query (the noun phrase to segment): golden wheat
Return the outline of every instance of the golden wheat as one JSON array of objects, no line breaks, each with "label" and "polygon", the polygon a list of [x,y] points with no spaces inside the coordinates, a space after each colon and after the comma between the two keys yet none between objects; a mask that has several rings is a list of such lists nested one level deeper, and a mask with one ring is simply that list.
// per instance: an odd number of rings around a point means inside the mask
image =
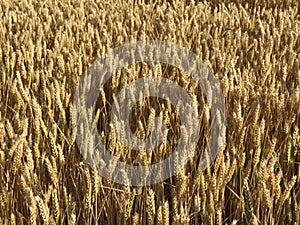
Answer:
[{"label": "golden wheat", "polygon": [[[0,5],[0,172],[0,224],[197,224],[299,224],[300,140],[300,72],[299,35],[300,29],[299,2],[295,0],[276,1],[272,0],[256,1],[235,0],[165,1],[102,1],[86,0],[41,2],[36,0],[2,1]],[[116,184],[101,176],[83,160],[97,152],[88,137],[84,139],[84,152],[82,156],[76,143],[77,133],[86,127],[72,127],[73,96],[83,74],[98,57],[118,46],[135,42],[139,40],[163,40],[181,45],[196,53],[210,69],[220,84],[226,103],[226,138],[213,163],[203,171],[198,171],[199,163],[209,139],[212,120],[220,120],[220,114],[212,115],[210,111],[214,97],[210,88],[206,97],[198,85],[182,69],[156,62],[150,63],[143,62],[127,66],[115,72],[100,91],[94,113],[89,109],[74,109],[85,116],[87,125],[92,122],[97,126],[101,141],[115,158],[129,164],[143,166],[159,162],[169,156],[176,147],[179,136],[188,141],[190,128],[198,122],[201,126],[199,138],[194,155],[184,168],[165,181],[145,187],[129,187],[130,179],[124,170],[118,172],[115,164],[101,161],[101,168],[112,170],[123,178],[126,185]],[[132,111],[130,125],[133,132],[141,140],[150,136],[152,131],[166,126],[167,130],[160,145],[148,151],[134,151],[120,142],[112,126],[111,115],[112,103],[119,113],[122,109],[114,101],[120,89],[145,76],[167,78],[179,84],[193,99],[192,110],[199,111],[199,121],[190,121],[186,126],[181,123],[176,106],[169,101],[153,97],[137,102]],[[85,85],[85,89],[93,87],[93,81],[89,80]],[[181,159],[177,156],[175,165],[177,169]],[[82,104],[87,105],[87,100],[82,98]],[[158,127],[154,127],[154,121],[158,121]],[[181,59],[175,54],[173,59]]]}]

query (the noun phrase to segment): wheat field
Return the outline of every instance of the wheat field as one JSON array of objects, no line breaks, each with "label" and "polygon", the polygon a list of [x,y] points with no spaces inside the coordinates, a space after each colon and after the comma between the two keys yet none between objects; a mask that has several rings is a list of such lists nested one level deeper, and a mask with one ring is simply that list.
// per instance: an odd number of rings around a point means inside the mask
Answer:
[{"label": "wheat field", "polygon": [[[0,225],[5,224],[108,224],[254,224],[300,224],[300,15],[299,0],[225,1],[165,1],[160,0],[146,1],[55,0],[51,1],[25,0],[14,1],[0,2],[0,146]],[[110,152],[118,159],[137,165],[148,165],[162,160],[172,152],[180,135],[180,120],[174,106],[168,102],[155,97],[142,100],[133,110],[131,123],[132,129],[139,138],[144,139],[149,135],[154,117],[158,117],[171,131],[161,145],[150,151],[136,153],[119,142],[110,126],[110,112],[114,94],[131,82],[144,76],[161,76],[176,82],[198,100],[199,120],[201,124],[201,139],[197,144],[197,152],[184,168],[168,179],[153,185],[136,187],[114,183],[98,174],[84,159],[76,144],[76,131],[72,126],[72,98],[83,73],[96,59],[115,47],[140,40],[163,40],[186,47],[195,53],[209,67],[220,84],[226,103],[226,139],[213,163],[203,171],[198,170],[197,164],[203,152],[209,136],[211,116],[203,94],[199,87],[181,69],[158,63],[140,63],[126,67],[115,73],[105,86],[98,99],[95,122],[98,126],[99,136]],[[124,172],[124,180],[129,179]]]}]

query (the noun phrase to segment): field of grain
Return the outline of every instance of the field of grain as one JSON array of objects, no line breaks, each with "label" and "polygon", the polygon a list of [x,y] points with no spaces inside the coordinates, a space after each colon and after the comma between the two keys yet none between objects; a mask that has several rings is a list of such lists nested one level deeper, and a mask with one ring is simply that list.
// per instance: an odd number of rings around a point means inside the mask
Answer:
[{"label": "field of grain", "polygon": [[[240,224],[300,224],[300,13],[298,0],[226,1],[140,1],[60,0],[48,1],[28,0],[12,1],[0,2],[0,219],[0,225],[5,224],[81,224]],[[211,116],[203,94],[197,85],[179,69],[158,63],[141,63],[124,68],[116,73],[101,92],[97,104],[98,108],[95,120],[98,125],[99,135],[111,153],[120,160],[137,165],[147,165],[164,159],[173,149],[180,134],[179,118],[175,108],[169,102],[156,98],[146,99],[133,111],[132,128],[138,137],[144,138],[149,135],[151,122],[156,115],[171,129],[166,141],[152,151],[136,153],[119,143],[110,127],[109,113],[113,99],[113,93],[138,78],[155,74],[175,81],[197,98],[201,124],[201,138],[197,145],[197,153],[180,172],[165,181],[148,186],[133,187],[114,183],[104,178],[86,163],[76,144],[76,131],[72,126],[72,98],[82,75],[91,63],[111,49],[126,43],[133,43],[139,40],[162,40],[181,45],[196,53],[211,70],[220,83],[225,98],[227,126],[225,142],[211,166],[202,171],[198,170],[198,162],[209,136]]]}]

